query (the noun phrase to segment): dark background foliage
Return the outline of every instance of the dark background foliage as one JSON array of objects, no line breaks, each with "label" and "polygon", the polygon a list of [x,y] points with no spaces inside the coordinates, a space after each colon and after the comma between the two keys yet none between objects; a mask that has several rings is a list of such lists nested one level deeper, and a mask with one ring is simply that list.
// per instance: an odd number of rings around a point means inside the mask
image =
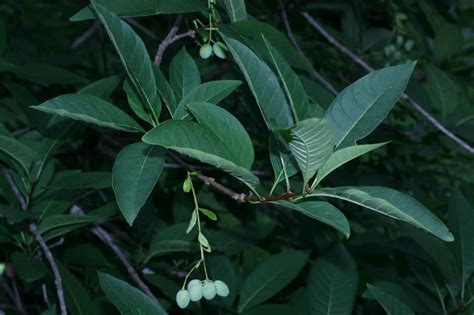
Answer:
[{"label": "dark background foliage", "polygon": [[[1,279],[0,314],[55,314],[58,308],[53,275],[29,228],[28,221],[39,222],[62,275],[66,303],[70,314],[114,314],[118,312],[99,285],[98,271],[138,286],[120,259],[127,259],[169,314],[233,314],[239,309],[236,295],[249,274],[270,257],[282,252],[277,266],[267,266],[259,277],[270,278],[279,273],[290,273],[296,268],[294,277],[256,307],[244,310],[242,314],[333,314],[315,301],[326,296],[329,284],[324,283],[324,273],[341,286],[334,287],[335,307],[342,307],[341,315],[347,312],[346,303],[354,314],[407,314],[406,307],[418,314],[473,314],[474,284],[470,276],[474,268],[473,230],[465,223],[474,222],[474,156],[442,133],[405,101],[399,102],[379,127],[360,143],[391,142],[385,146],[343,166],[326,179],[324,186],[373,185],[390,187],[411,194],[446,223],[455,236],[455,243],[446,243],[399,222],[347,203],[333,202],[350,221],[351,235],[347,241],[342,234],[326,225],[273,205],[256,205],[238,202],[200,181],[194,181],[201,205],[218,213],[219,221],[206,221],[205,227],[216,250],[208,259],[212,275],[225,278],[232,290],[228,299],[194,305],[184,312],[176,307],[175,294],[198,255],[185,231],[193,205],[192,197],[181,190],[187,172],[175,160],[168,158],[158,183],[133,225],[129,226],[116,206],[110,173],[117,154],[126,145],[141,140],[138,135],[67,120],[50,122],[52,116],[29,108],[62,94],[73,93],[98,80],[108,78],[109,85],[101,85],[97,92],[128,113],[127,96],[122,87],[125,71],[103,27],[94,20],[72,22],[69,18],[89,3],[82,1],[4,0],[0,5],[0,134],[16,138],[37,152],[42,152],[44,144],[70,128],[61,145],[44,167],[44,174],[36,185],[40,187],[28,214],[23,213],[8,180],[18,175],[6,171],[11,165],[3,162],[0,182],[0,265],[3,270]],[[358,1],[246,1],[248,16],[269,24],[296,41],[317,73],[296,68],[302,78],[307,94],[326,110],[334,97],[317,75],[339,91],[367,73],[360,65],[323,37],[300,13],[307,12],[317,20],[331,36],[376,69],[416,60],[417,65],[406,91],[419,104],[451,131],[468,143],[474,143],[474,5],[469,1],[356,0]],[[268,135],[251,98],[245,83],[221,104],[238,118],[251,137],[255,152],[253,170],[257,171],[263,185],[269,189],[273,181],[273,170],[268,158]],[[163,55],[161,70],[167,74],[171,61],[184,46],[198,65],[203,82],[224,79],[245,80],[232,59],[199,59],[200,38],[186,36],[168,46]],[[125,19],[143,40],[152,59],[176,21],[176,13]],[[219,171],[196,161],[184,159],[202,172],[238,192],[247,192],[245,186]],[[193,19],[207,20],[205,15],[184,12],[178,35],[193,29]],[[71,208],[88,214],[80,221],[68,219]],[[413,48],[404,47],[408,41],[413,41]],[[224,21],[228,21],[225,10],[221,9]],[[188,242],[178,249],[177,241]]]}]

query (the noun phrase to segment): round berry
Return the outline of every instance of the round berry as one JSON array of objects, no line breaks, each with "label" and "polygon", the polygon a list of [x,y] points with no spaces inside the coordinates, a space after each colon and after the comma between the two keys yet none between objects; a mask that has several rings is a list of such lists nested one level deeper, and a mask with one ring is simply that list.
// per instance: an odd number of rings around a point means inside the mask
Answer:
[{"label": "round berry", "polygon": [[409,52],[413,49],[414,45],[415,44],[413,40],[409,40],[405,43],[404,48],[407,52]]},{"label": "round berry", "polygon": [[213,46],[213,51],[216,56],[222,59],[226,59],[226,51],[227,49],[225,45],[221,42],[216,42]]},{"label": "round berry", "polygon": [[226,283],[220,280],[216,280],[215,279],[214,284],[216,288],[216,294],[219,296],[223,297],[227,297],[229,294],[229,289]]},{"label": "round berry", "polygon": [[202,285],[202,281],[198,279],[194,279],[190,281],[187,286],[187,290],[190,291],[192,287],[194,287],[196,285]]},{"label": "round berry", "polygon": [[397,46],[402,46],[404,42],[404,40],[403,36],[399,35],[398,35],[396,39],[396,42]]},{"label": "round berry", "polygon": [[209,281],[204,284],[202,292],[203,292],[203,295],[206,300],[210,300],[213,299],[216,295],[216,287],[212,281]]},{"label": "round berry", "polygon": [[396,60],[400,60],[401,56],[402,56],[400,50],[399,52],[398,50],[394,52],[393,58]]},{"label": "round berry", "polygon": [[191,301],[196,302],[200,300],[203,296],[203,288],[202,284],[197,284],[193,286],[192,286],[189,291]]},{"label": "round berry", "polygon": [[181,290],[177,292],[176,299],[177,304],[181,309],[185,309],[189,304],[190,300],[190,294],[187,290],[183,289],[181,289]]},{"label": "round berry", "polygon": [[200,57],[203,59],[207,59],[212,55],[213,49],[209,44],[205,44],[203,45],[202,45],[199,51]]}]

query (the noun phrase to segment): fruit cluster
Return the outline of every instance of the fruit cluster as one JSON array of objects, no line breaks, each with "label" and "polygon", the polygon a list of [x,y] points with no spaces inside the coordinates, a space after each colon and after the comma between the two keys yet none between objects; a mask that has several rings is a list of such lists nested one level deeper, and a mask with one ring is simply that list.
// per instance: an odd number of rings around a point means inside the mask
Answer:
[{"label": "fruit cluster", "polygon": [[[385,57],[390,58],[386,66],[399,63],[401,59],[411,52],[415,45],[414,41],[410,39],[406,40],[402,35],[397,35],[396,39],[394,44],[387,45],[384,49]],[[406,58],[405,62],[409,62],[410,60]]]},{"label": "fruit cluster", "polygon": [[187,289],[183,288],[177,292],[176,299],[177,304],[181,309],[185,309],[189,305],[190,301],[195,302],[200,301],[203,297],[207,300],[212,300],[216,295],[222,297],[227,297],[229,294],[229,289],[226,283],[220,280],[210,281],[212,280],[206,280],[202,281],[197,279],[188,282]]},{"label": "fruit cluster", "polygon": [[211,47],[211,44],[207,43],[203,44],[200,49],[199,53],[201,58],[203,59],[207,59],[213,54],[217,56],[217,57],[221,59],[225,59],[226,58],[226,54],[227,48],[223,42],[217,41],[219,42],[215,42]]}]

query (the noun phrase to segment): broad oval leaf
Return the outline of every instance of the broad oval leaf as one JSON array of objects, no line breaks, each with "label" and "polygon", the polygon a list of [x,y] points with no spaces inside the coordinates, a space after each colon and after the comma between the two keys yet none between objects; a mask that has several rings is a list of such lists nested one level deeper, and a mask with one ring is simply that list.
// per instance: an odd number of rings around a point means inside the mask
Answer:
[{"label": "broad oval leaf", "polygon": [[245,77],[251,91],[254,96],[267,125],[270,130],[290,128],[293,124],[293,119],[291,110],[286,100],[285,96],[276,76],[270,68],[249,48],[240,42],[232,38],[223,35],[224,40],[229,50],[233,56],[237,64]]},{"label": "broad oval leaf", "polygon": [[344,186],[346,187],[326,188],[314,191],[310,196],[329,197],[340,199],[354,203],[377,212],[395,219],[403,221],[420,228],[445,241],[450,242],[454,240],[453,236],[443,222],[433,214],[413,197],[390,188],[374,186],[362,186],[358,187]]},{"label": "broad oval leaf", "polygon": [[141,126],[137,124],[134,120],[119,108],[95,96],[86,94],[65,94],[67,95],[62,95],[36,106],[32,106],[32,108],[49,113],[56,114],[72,119],[94,124],[105,127],[131,132],[142,132],[143,130]]},{"label": "broad oval leaf", "polygon": [[154,65],[153,68],[154,73],[157,86],[158,93],[160,94],[164,101],[170,114],[173,116],[176,109],[177,105],[176,97],[172,88],[170,84],[158,66]]},{"label": "broad oval leaf", "polygon": [[235,80],[221,80],[217,81],[212,81],[201,84],[195,87],[185,95],[178,105],[176,110],[174,114],[174,119],[182,119],[187,115],[186,111],[186,107],[191,103],[196,102],[206,102],[214,104],[218,103],[234,91],[241,83],[241,81]]},{"label": "broad oval leaf", "polygon": [[386,292],[382,289],[372,285],[368,284],[367,285],[368,290],[374,298],[375,298],[388,314],[393,315],[414,315],[415,313],[402,301],[396,297]]},{"label": "broad oval leaf", "polygon": [[378,148],[388,143],[386,142],[382,143],[374,144],[358,145],[352,146],[338,150],[332,153],[327,160],[321,167],[318,172],[316,180],[313,186],[313,188],[317,186],[322,180],[332,172],[344,164],[362,155]]},{"label": "broad oval leaf", "polygon": [[264,36],[263,39],[270,55],[271,59],[279,77],[286,94],[294,116],[295,121],[303,120],[311,117],[311,110],[308,97],[298,76],[283,57]]},{"label": "broad oval leaf", "polygon": [[327,202],[319,201],[315,201],[305,200],[301,202],[296,203],[292,203],[288,201],[283,200],[275,202],[275,203],[286,208],[294,210],[328,225],[343,233],[346,238],[349,238],[350,234],[350,229],[349,222],[341,211],[331,204]]},{"label": "broad oval leaf", "polygon": [[13,161],[14,165],[20,167],[19,171],[29,174],[30,168],[32,164],[35,157],[35,152],[28,147],[17,140],[13,138],[6,136],[0,135],[0,154],[0,160],[3,154],[8,157],[8,161]]},{"label": "broad oval leaf", "polygon": [[259,181],[257,177],[249,170],[238,164],[239,162],[234,155],[214,132],[208,128],[193,121],[169,120],[154,128],[143,136],[142,140],[147,143],[161,146],[171,149],[188,156],[197,159],[202,162],[210,164],[227,172],[251,187],[255,187]]},{"label": "broad oval leaf", "polygon": [[80,89],[77,93],[85,93],[93,95],[103,99],[108,99],[110,96],[118,86],[123,79],[123,77],[119,75],[113,75],[108,77],[95,81]]},{"label": "broad oval leaf", "polygon": [[123,21],[115,14],[111,12],[105,7],[93,1],[92,4],[99,18],[103,24],[106,30],[108,35],[114,46],[130,79],[145,105],[145,110],[151,114],[155,122],[158,123],[161,109],[161,105],[160,100],[157,94],[155,79],[151,60],[147,52],[145,45],[141,39],[128,24]]},{"label": "broad oval leaf", "polygon": [[183,47],[179,53],[173,58],[170,64],[169,73],[169,79],[171,86],[178,101],[182,100],[191,90],[201,84],[201,80],[199,70],[196,64],[193,59],[189,54],[184,47]]},{"label": "broad oval leaf", "polygon": [[205,126],[214,132],[219,139],[223,142],[234,157],[236,163],[248,169],[252,166],[254,158],[254,151],[250,137],[242,125],[234,116],[224,109],[211,103],[198,102],[200,103],[193,103],[188,106],[188,109],[201,125]]},{"label": "broad oval leaf", "polygon": [[117,156],[113,166],[112,175],[112,184],[119,208],[127,222],[132,225],[140,210],[148,198],[160,176],[165,162],[166,152],[162,147],[149,145],[144,143],[134,143],[123,148]]},{"label": "broad oval leaf", "polygon": [[247,13],[246,9],[245,0],[224,0],[224,4],[227,12],[230,18],[231,22],[236,22],[242,20],[247,20]]},{"label": "broad oval leaf", "polygon": [[49,188],[64,189],[99,189],[108,188],[112,187],[112,174],[109,172],[82,172],[78,170],[68,171],[61,172],[56,174],[51,182],[47,185]]},{"label": "broad oval leaf", "polygon": [[284,138],[288,141],[290,150],[295,158],[302,173],[304,180],[304,187],[306,187],[307,182],[315,175],[317,171],[327,160],[333,151],[333,137],[331,128],[325,119],[311,118],[299,122],[290,130],[285,130],[281,132]]},{"label": "broad oval leaf", "polygon": [[344,247],[338,246],[324,256],[317,259],[311,269],[308,280],[308,286],[306,290],[306,306],[309,314],[314,315],[328,315],[351,314],[357,291],[359,276],[353,259]]},{"label": "broad oval leaf", "polygon": [[127,283],[112,276],[104,273],[99,273],[99,282],[102,289],[105,293],[107,297],[120,311],[121,315],[167,315],[166,311],[159,304],[143,293],[143,292]]},{"label": "broad oval leaf", "polygon": [[298,251],[288,250],[269,257],[248,275],[243,284],[241,289],[238,307],[238,312],[240,313],[266,301],[286,286],[298,275],[305,263],[308,255]]},{"label": "broad oval leaf", "polygon": [[338,95],[328,109],[325,116],[332,126],[335,136],[335,141],[336,147],[343,147],[354,145],[356,141],[363,138],[373,131],[383,120],[402,95],[407,85],[416,63],[412,62],[407,64],[399,65],[371,72],[347,87]]}]

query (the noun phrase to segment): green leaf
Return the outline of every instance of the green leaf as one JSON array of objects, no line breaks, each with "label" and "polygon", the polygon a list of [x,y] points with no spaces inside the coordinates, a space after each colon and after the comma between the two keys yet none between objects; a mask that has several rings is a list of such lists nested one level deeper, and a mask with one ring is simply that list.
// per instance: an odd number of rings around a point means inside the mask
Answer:
[{"label": "green leaf", "polygon": [[440,25],[440,29],[436,31],[436,34],[434,40],[434,49],[436,58],[442,60],[447,59],[453,56],[462,51],[464,43],[464,37],[463,32],[461,27],[455,24],[444,22]]},{"label": "green leaf", "polygon": [[156,256],[160,256],[176,252],[190,252],[199,250],[199,247],[195,240],[197,233],[195,229],[189,233],[185,230],[189,227],[188,223],[181,223],[164,228],[158,231],[151,242],[150,247],[145,260],[146,262]]},{"label": "green leaf", "polygon": [[152,191],[161,174],[165,161],[166,153],[163,148],[142,143],[134,143],[123,148],[118,155],[114,163],[112,173],[112,184],[119,208],[127,222],[132,225],[136,217]]},{"label": "green leaf", "polygon": [[117,75],[113,75],[93,82],[84,87],[80,89],[77,93],[86,93],[101,98],[105,100],[108,99],[121,82],[124,77]]},{"label": "green leaf", "polygon": [[20,252],[14,252],[11,257],[12,258],[12,262],[14,266],[16,271],[24,281],[28,282],[32,282],[40,279],[44,277],[47,273],[48,269],[44,262],[32,256],[26,255]]},{"label": "green leaf", "polygon": [[195,87],[190,91],[186,95],[179,103],[173,117],[176,119],[182,119],[187,116],[186,109],[189,104],[195,102],[205,102],[214,104],[218,104],[222,100],[233,92],[242,82],[237,80],[220,80],[218,81],[212,81],[201,84]]},{"label": "green leaf", "polygon": [[347,87],[337,96],[327,111],[325,116],[332,126],[335,136],[335,140],[336,147],[342,148],[347,146],[354,145],[356,141],[362,139],[374,130],[383,120],[402,95],[415,66],[415,62],[391,67],[375,71],[368,74]]},{"label": "green leaf", "polygon": [[144,130],[134,120],[119,108],[97,97],[86,94],[65,94],[67,95],[62,95],[36,106],[32,106],[32,108],[45,112],[55,114],[69,118],[95,124],[101,126],[129,132],[141,132]]},{"label": "green leaf", "polygon": [[30,168],[32,164],[35,157],[35,152],[31,150],[31,149],[15,139],[7,136],[0,135],[0,154],[0,159],[2,159],[3,155],[7,156],[9,161],[13,161],[15,166],[18,166],[20,171],[22,171],[26,174],[29,174]]},{"label": "green leaf", "polygon": [[242,125],[232,114],[220,107],[209,103],[199,102],[201,103],[193,103],[188,106],[188,109],[201,125],[205,126],[212,130],[215,134],[227,148],[232,155],[235,162],[239,165],[248,169],[252,166],[254,159],[254,151],[250,137]]},{"label": "green leaf", "polygon": [[68,226],[68,227],[75,226],[81,227],[86,224],[94,223],[105,219],[99,216],[89,215],[52,215],[54,216],[49,216],[42,220],[38,227],[39,231],[43,234],[54,229],[62,228]]},{"label": "green leaf", "polygon": [[67,172],[58,173],[54,178],[51,183],[48,184],[48,187],[52,188],[67,189],[99,189],[108,188],[112,187],[112,174],[109,172],[91,172],[69,171],[65,171]]},{"label": "green leaf", "polygon": [[450,244],[452,250],[455,258],[457,267],[460,269],[462,298],[464,299],[465,287],[467,282],[470,278],[474,271],[474,240],[472,236],[474,229],[474,209],[466,198],[461,192],[456,190],[450,199],[448,205],[448,224],[453,233],[455,241]]},{"label": "green leaf", "polygon": [[248,275],[243,284],[241,289],[238,310],[239,313],[258,305],[264,302],[273,296],[290,283],[299,273],[306,262],[308,255],[298,251],[291,250],[287,250],[269,257]]},{"label": "green leaf", "polygon": [[177,105],[176,97],[172,88],[170,84],[160,69],[155,65],[153,69],[157,86],[158,93],[160,94],[164,101],[167,107],[170,114],[173,115],[176,109]]},{"label": "green leaf", "polygon": [[190,91],[201,83],[201,80],[199,70],[196,64],[184,47],[183,47],[179,53],[173,58],[170,64],[169,73],[170,83],[176,97],[178,101],[182,100]]},{"label": "green leaf", "polygon": [[373,186],[363,186],[357,187],[345,186],[347,187],[325,188],[314,191],[310,196],[327,197],[340,199],[357,204],[364,207],[395,219],[403,221],[422,229],[445,241],[450,242],[454,240],[453,236],[443,222],[433,214],[419,202],[410,196],[390,188]]},{"label": "green leaf", "polygon": [[293,113],[294,120],[297,122],[311,117],[311,110],[308,98],[302,84],[297,75],[283,57],[264,36],[263,39],[267,48],[274,66],[276,69],[279,77],[284,89]]},{"label": "green leaf", "polygon": [[237,164],[236,158],[224,143],[218,138],[216,134],[207,127],[191,121],[173,120],[169,120],[154,128],[143,136],[143,141],[150,144],[159,145],[171,149],[207,164],[210,164],[229,173],[251,187],[255,187],[259,182],[257,177],[249,170]]},{"label": "green leaf", "polygon": [[289,305],[277,304],[266,304],[255,307],[255,308],[245,312],[243,315],[284,315],[293,314],[294,312],[293,308]]},{"label": "green leaf", "polygon": [[[135,17],[163,14],[172,14],[187,13],[204,11],[208,8],[201,0],[176,0],[172,1],[166,0],[133,0],[133,3],[129,0],[101,0],[96,2],[101,4],[111,11],[120,16]],[[96,18],[90,6],[86,6],[69,19],[72,21],[79,21]]]},{"label": "green leaf", "polygon": [[285,180],[285,173],[288,178],[298,173],[299,169],[298,165],[291,152],[286,142],[282,138],[280,134],[275,132],[270,135],[269,142],[269,146],[270,160],[274,171],[275,179],[276,184],[284,180]]},{"label": "green leaf", "polygon": [[415,313],[404,303],[396,297],[373,285],[367,284],[368,290],[373,296],[380,304],[388,314],[393,315],[414,315]]},{"label": "green leaf", "polygon": [[328,225],[343,233],[346,238],[349,238],[350,234],[350,228],[349,223],[344,215],[341,211],[331,204],[327,202],[319,201],[315,201],[305,200],[301,202],[296,203],[292,203],[284,200],[275,202],[275,203],[286,208],[294,210]]},{"label": "green leaf", "polygon": [[129,80],[125,80],[123,84],[123,89],[125,92],[127,96],[127,100],[129,105],[132,110],[138,117],[152,125],[154,124],[153,119],[153,118],[150,114],[145,111],[145,107],[141,101],[139,96],[131,84]]},{"label": "green leaf", "polygon": [[348,162],[362,155],[378,148],[388,143],[384,142],[385,143],[371,144],[350,146],[333,152],[327,160],[321,167],[318,172],[316,181],[313,188],[317,186],[323,179],[336,169]]},{"label": "green leaf", "polygon": [[202,213],[211,220],[213,221],[217,221],[217,215],[212,211],[208,209],[204,208],[199,208],[199,211]]},{"label": "green leaf", "polygon": [[138,315],[136,314],[145,315],[167,315],[166,311],[159,305],[141,291],[125,282],[107,274],[98,272],[100,285],[109,300],[115,305],[122,315]]},{"label": "green leaf", "polygon": [[[64,295],[68,311],[72,314],[77,315],[98,315],[99,313],[92,300],[88,292],[83,285],[80,280],[65,267],[60,263],[57,262],[58,267],[61,277],[63,281]],[[58,314],[55,311],[54,314]]]},{"label": "green leaf", "polygon": [[448,115],[454,111],[459,103],[459,94],[461,89],[456,84],[446,73],[439,69],[433,66],[429,65],[426,69],[427,77],[427,90],[434,108],[440,110],[441,114],[442,120],[445,121]]},{"label": "green leaf", "polygon": [[246,46],[239,41],[223,35],[223,38],[226,43],[229,50],[233,56],[237,64],[245,77],[251,91],[255,98],[261,112],[267,125],[270,130],[290,128],[293,124],[293,119],[290,107],[287,102],[284,94],[279,84],[278,79],[269,67]]},{"label": "green leaf", "polygon": [[193,229],[197,222],[197,216],[196,211],[193,211],[190,219],[189,224],[186,230],[186,233],[189,234],[192,230]]},{"label": "green leaf", "polygon": [[207,250],[210,251],[211,248],[210,247],[209,242],[206,237],[205,237],[203,233],[199,232],[198,235],[198,240],[201,245]]},{"label": "green leaf", "polygon": [[235,22],[243,20],[247,20],[247,13],[246,9],[245,0],[223,0],[224,4],[228,15],[229,15],[231,22]]},{"label": "green leaf", "polygon": [[145,46],[141,39],[128,24],[123,21],[113,13],[108,10],[103,6],[93,0],[92,4],[100,20],[103,24],[109,37],[113,44],[121,60],[123,65],[127,72],[129,78],[145,105],[145,110],[153,116],[155,122],[158,123],[161,109],[161,103],[156,90],[155,76],[152,67],[152,63]]},{"label": "green leaf", "polygon": [[308,286],[306,290],[306,305],[308,310],[308,314],[323,314],[327,315],[338,314],[351,314],[357,291],[359,277],[356,268],[355,263],[350,255],[343,246],[338,246],[323,257],[318,258],[312,267],[308,279]]},{"label": "green leaf", "polygon": [[288,139],[290,149],[297,162],[300,169],[303,175],[305,188],[309,180],[315,175],[317,171],[327,160],[333,151],[333,137],[331,128],[325,119],[311,118],[306,120],[298,122],[292,129],[283,131],[283,137]]}]

